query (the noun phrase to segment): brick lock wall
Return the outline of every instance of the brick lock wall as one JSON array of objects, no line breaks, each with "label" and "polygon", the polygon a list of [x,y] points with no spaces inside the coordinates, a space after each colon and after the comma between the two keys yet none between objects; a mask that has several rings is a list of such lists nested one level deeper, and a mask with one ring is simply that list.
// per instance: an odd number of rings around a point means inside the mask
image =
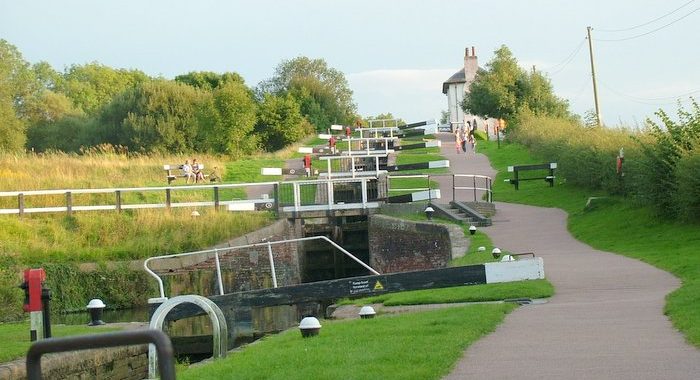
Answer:
[{"label": "brick lock wall", "polygon": [[381,215],[371,215],[369,219],[369,229],[368,233],[370,252],[370,265],[381,273],[389,273],[446,267],[452,257],[452,246],[450,238],[449,227],[441,224],[409,221]]}]

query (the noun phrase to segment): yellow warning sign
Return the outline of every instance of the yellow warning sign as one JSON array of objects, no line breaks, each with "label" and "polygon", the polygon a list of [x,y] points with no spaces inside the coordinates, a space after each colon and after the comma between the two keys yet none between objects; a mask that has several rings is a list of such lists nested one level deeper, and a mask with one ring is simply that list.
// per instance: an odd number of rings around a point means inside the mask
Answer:
[{"label": "yellow warning sign", "polygon": [[376,291],[377,290],[384,290],[384,289],[383,285],[378,281],[380,280],[377,280],[374,286],[374,290]]}]

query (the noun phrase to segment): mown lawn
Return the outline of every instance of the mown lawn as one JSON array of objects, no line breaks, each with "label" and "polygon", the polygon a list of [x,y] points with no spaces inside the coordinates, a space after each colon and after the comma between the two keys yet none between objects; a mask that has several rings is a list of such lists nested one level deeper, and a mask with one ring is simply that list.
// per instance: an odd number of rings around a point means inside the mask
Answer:
[{"label": "mown lawn", "polygon": [[280,334],[266,337],[242,350],[233,352],[227,358],[204,365],[194,366],[178,373],[178,379],[216,379],[234,377],[238,379],[403,379],[438,379],[446,375],[461,356],[464,349],[484,335],[490,333],[515,306],[511,304],[494,304],[459,307],[399,315],[380,315],[372,319],[363,319],[347,321],[321,321],[322,327],[319,336],[303,339],[297,329],[291,329]]},{"label": "mown lawn", "polygon": [[[29,337],[29,333],[30,329],[29,322],[22,322],[20,323],[0,323],[0,340],[3,344],[0,344],[0,363],[11,361],[25,356],[31,344]],[[52,337],[59,337],[102,333],[120,330],[119,328],[107,327],[96,327],[65,325],[52,325]]]}]

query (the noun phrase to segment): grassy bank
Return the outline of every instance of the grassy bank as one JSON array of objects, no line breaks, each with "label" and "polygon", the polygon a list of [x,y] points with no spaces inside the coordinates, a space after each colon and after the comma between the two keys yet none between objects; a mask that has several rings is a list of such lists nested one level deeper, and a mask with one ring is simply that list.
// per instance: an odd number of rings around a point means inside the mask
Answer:
[{"label": "grassy bank", "polygon": [[492,331],[515,306],[502,304],[461,307],[391,316],[385,315],[366,320],[338,321],[323,321],[320,336],[304,339],[296,328],[280,334],[266,337],[240,351],[233,352],[225,359],[204,365],[191,367],[178,374],[178,379],[227,378],[233,374],[240,379],[367,379],[371,378],[394,379],[437,379],[447,374],[467,346]]},{"label": "grassy bank", "polygon": [[499,150],[494,142],[480,144],[480,151],[488,156],[492,165],[499,173],[493,185],[497,200],[542,206],[563,208],[569,215],[568,228],[575,237],[597,249],[617,253],[636,258],[674,274],[682,280],[682,287],[667,296],[667,302],[664,312],[669,316],[675,327],[684,333],[688,341],[694,345],[700,347],[700,229],[698,225],[683,223],[657,217],[649,208],[642,207],[622,197],[608,197],[589,210],[584,210],[587,199],[592,196],[605,196],[599,192],[585,190],[568,184],[564,178],[558,178],[554,188],[543,191],[545,184],[530,180],[522,184],[519,191],[515,191],[512,185],[502,182],[507,176],[507,165],[541,162],[538,158],[530,155],[526,149],[519,145],[502,143]]},{"label": "grassy bank", "polygon": [[[31,343],[29,337],[30,326],[28,322],[20,323],[0,323],[0,339],[3,343],[0,346],[0,363],[11,361],[25,356]],[[54,325],[52,328],[52,337],[61,337],[109,332],[119,330],[118,328],[108,327],[69,326],[64,325]]]}]

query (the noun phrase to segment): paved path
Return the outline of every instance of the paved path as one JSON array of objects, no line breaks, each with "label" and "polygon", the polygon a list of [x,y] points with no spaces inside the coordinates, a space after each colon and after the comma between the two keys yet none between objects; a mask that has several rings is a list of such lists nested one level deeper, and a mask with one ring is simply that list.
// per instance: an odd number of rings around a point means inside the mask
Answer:
[{"label": "paved path", "polygon": [[[498,203],[493,226],[483,229],[498,247],[515,252],[532,251],[544,259],[546,276],[556,286],[556,295],[546,304],[521,307],[510,314],[497,330],[468,348],[447,379],[677,379],[700,379],[700,350],[688,345],[663,314],[664,297],[681,283],[670,274],[636,260],[596,250],[573,239],[566,229],[567,216],[562,210],[503,203]],[[454,139],[450,134],[438,134],[444,145],[441,151],[450,159],[452,172],[493,175],[493,171],[483,155],[469,159],[455,154]],[[442,192],[452,192],[448,187]]]}]

